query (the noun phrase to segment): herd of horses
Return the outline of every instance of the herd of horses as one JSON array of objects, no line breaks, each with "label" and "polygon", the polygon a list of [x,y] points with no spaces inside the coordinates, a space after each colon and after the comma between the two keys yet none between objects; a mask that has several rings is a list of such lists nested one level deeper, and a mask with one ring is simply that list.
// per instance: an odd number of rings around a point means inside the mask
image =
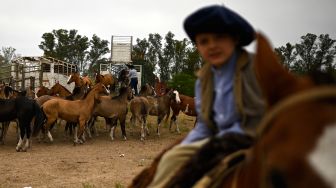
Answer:
[{"label": "herd of horses", "polygon": [[[95,125],[95,121],[98,116],[104,118],[112,140],[114,140],[116,127],[119,121],[122,132],[123,139],[127,139],[125,126],[127,114],[130,108],[132,115],[130,122],[135,128],[137,122],[142,123],[141,127],[147,127],[146,119],[148,115],[158,116],[158,121],[157,134],[160,135],[160,128],[162,120],[165,116],[169,117],[171,108],[176,109],[178,105],[187,102],[179,100],[179,94],[176,90],[168,89],[161,96],[157,96],[154,88],[148,84],[142,86],[138,96],[134,96],[133,91],[129,86],[127,78],[121,74],[118,80],[113,74],[108,74],[102,75],[96,72],[95,79],[95,84],[87,77],[82,77],[77,73],[70,73],[67,84],[74,83],[75,86],[72,92],[58,82],[50,88],[41,86],[36,93],[30,88],[23,91],[18,91],[4,84],[0,85],[0,96],[1,100],[0,107],[0,113],[2,125],[0,131],[0,142],[4,143],[6,134],[10,121],[17,119],[17,122],[21,136],[16,151],[26,151],[30,145],[30,137],[40,135],[39,141],[43,141],[48,137],[51,143],[53,140],[51,129],[57,124],[57,120],[63,120],[67,122],[65,128],[65,134],[71,134],[74,128],[74,144],[85,143],[85,137],[84,130],[90,138],[93,132],[98,133]],[[30,105],[29,113],[20,112],[25,109],[21,105]],[[172,119],[175,119],[178,114],[175,110]],[[13,110],[17,110],[16,115],[8,116],[8,113],[15,114]],[[189,105],[194,108],[193,100],[191,100]],[[141,133],[141,140],[145,140],[145,136]],[[24,147],[22,146],[26,135],[26,143]],[[37,117],[34,122],[33,116]],[[120,89],[116,89],[118,85]]]},{"label": "herd of horses", "polygon": [[[316,77],[306,76],[298,77],[286,70],[279,62],[266,38],[258,33],[256,54],[254,58],[254,67],[258,81],[267,103],[267,112],[258,127],[255,137],[246,137],[236,134],[229,134],[221,138],[214,137],[181,168],[165,187],[241,187],[248,188],[270,187],[274,188],[295,187],[336,187],[335,173],[336,171],[334,145],[336,141],[336,92],[335,81],[332,77],[320,74]],[[114,96],[108,95],[107,82],[104,77],[99,77],[96,85],[85,84],[76,78],[74,82],[79,87],[83,87],[84,95],[78,99],[69,100],[61,97],[66,97],[80,93],[80,89],[75,93],[57,91],[56,95],[42,104],[40,109],[36,102],[23,96],[27,93],[20,93],[12,99],[0,99],[0,122],[7,122],[14,119],[18,119],[20,128],[21,137],[16,150],[21,150],[23,134],[29,139],[29,129],[31,120],[35,117],[35,122],[33,126],[33,136],[41,130],[46,134],[58,118],[77,124],[79,137],[75,141],[80,143],[83,139],[83,130],[91,128],[96,116],[104,117],[107,123],[111,128],[111,139],[114,139],[114,131],[117,120],[122,127],[124,140],[127,136],[124,131],[125,115],[129,107],[132,114],[131,123],[134,124],[138,121],[141,125],[141,140],[149,133],[146,124],[146,116],[155,114],[158,118],[157,134],[160,134],[160,123],[165,115],[170,114],[170,107],[173,112],[172,124],[176,123],[177,111],[182,111],[189,115],[195,115],[195,110],[191,103],[185,101],[193,100],[193,98],[179,94],[173,90],[166,91],[160,97],[156,97],[151,86],[143,85],[139,96],[134,96],[129,87],[121,87],[118,94]],[[161,157],[172,145],[157,156],[150,165],[134,178],[130,187],[147,187],[152,180]],[[44,122],[39,114],[43,114],[46,123]],[[57,86],[46,93],[50,94]],[[76,113],[70,110],[76,108]],[[24,124],[27,129],[21,128]]]}]

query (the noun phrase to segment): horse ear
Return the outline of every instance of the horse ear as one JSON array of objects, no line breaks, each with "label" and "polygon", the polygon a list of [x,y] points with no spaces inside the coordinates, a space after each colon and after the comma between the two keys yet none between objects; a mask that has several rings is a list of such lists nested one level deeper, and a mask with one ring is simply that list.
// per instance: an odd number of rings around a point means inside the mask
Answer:
[{"label": "horse ear", "polygon": [[273,51],[271,46],[265,37],[261,34],[257,34],[257,48],[255,58],[254,66],[257,79],[260,85],[262,91],[267,100],[268,104],[271,105],[275,104],[275,103],[299,89],[302,89],[302,85],[304,88],[306,84],[302,84],[299,78],[296,77],[288,71],[285,67],[281,65],[276,55]]}]

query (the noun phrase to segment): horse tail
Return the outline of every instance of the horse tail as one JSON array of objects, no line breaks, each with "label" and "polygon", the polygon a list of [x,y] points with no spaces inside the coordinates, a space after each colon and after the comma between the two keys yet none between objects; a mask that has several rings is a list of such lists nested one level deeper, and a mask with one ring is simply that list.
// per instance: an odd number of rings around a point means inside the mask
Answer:
[{"label": "horse tail", "polygon": [[34,106],[35,120],[33,128],[32,134],[34,137],[37,136],[38,133],[44,124],[46,117],[42,108],[43,107],[41,107],[35,102],[34,101]]}]

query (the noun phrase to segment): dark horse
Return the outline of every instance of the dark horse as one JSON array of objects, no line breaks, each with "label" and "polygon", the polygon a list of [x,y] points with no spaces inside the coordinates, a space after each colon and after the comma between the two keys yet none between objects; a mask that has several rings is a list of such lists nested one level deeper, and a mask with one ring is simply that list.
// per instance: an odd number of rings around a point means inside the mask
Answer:
[{"label": "dark horse", "polygon": [[[334,146],[336,142],[336,85],[322,86],[317,84],[322,80],[309,77],[297,77],[292,74],[281,65],[268,42],[263,36],[257,35],[258,46],[254,64],[256,75],[268,105],[268,110],[258,127],[253,138],[240,135],[225,135],[226,139],[213,138],[178,171],[165,187],[218,187],[257,188],[261,187],[278,188],[291,188],[316,187],[323,188],[336,186],[335,174],[336,168],[334,161],[336,157]],[[154,160],[151,167],[145,170],[135,179],[130,187],[145,187],[151,182],[159,157]],[[233,152],[233,155],[226,155]]]},{"label": "dark horse", "polygon": [[[30,124],[35,116],[34,130],[33,128],[34,136],[38,128],[43,126],[44,116],[39,106],[35,101],[24,96],[19,96],[13,99],[0,99],[0,122],[6,122],[18,119],[18,123],[20,130],[20,136],[19,141],[16,148],[17,151],[26,151],[29,146],[29,141],[31,134],[31,128]],[[23,145],[23,141],[25,135],[27,139],[24,147]]]}]

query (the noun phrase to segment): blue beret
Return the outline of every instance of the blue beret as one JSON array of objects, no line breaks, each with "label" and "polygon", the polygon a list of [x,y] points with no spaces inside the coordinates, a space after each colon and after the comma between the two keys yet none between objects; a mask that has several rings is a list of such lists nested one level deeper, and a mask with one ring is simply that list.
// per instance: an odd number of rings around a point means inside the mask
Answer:
[{"label": "blue beret", "polygon": [[187,17],[184,22],[184,28],[187,34],[192,41],[195,42],[195,38],[196,34],[209,32],[212,33],[227,33],[238,36],[240,40],[239,43],[240,46],[245,46],[249,44],[254,40],[255,36],[255,32],[253,28],[246,20],[236,13],[229,9],[223,6],[217,5],[207,6],[196,11]]}]

